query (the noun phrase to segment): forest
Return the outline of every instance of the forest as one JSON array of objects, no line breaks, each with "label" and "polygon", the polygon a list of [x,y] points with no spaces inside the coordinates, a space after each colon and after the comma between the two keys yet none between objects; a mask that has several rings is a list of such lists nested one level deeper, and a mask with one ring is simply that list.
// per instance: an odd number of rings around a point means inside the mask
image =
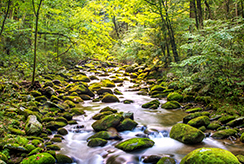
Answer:
[{"label": "forest", "polygon": [[[244,14],[244,0],[239,0],[0,0],[0,7],[0,163],[45,164],[59,163],[114,164],[130,163],[141,164],[152,163],[159,164],[168,163],[179,163],[183,164],[196,163],[244,163],[244,144]],[[165,150],[158,142],[159,138],[161,143],[171,143],[170,151]],[[213,152],[202,159],[197,157],[204,150]],[[77,152],[68,147],[77,142]],[[107,151],[106,155],[102,155],[101,151]],[[137,152],[143,148],[146,152]],[[140,155],[135,155],[132,150]],[[107,148],[113,146],[113,150]]]}]

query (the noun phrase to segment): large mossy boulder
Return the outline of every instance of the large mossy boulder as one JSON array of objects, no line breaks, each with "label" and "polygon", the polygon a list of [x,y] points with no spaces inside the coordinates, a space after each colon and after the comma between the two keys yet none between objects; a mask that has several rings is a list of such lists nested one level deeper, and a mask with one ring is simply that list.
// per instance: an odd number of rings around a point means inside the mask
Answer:
[{"label": "large mossy boulder", "polygon": [[96,131],[102,131],[106,130],[111,127],[117,127],[122,119],[123,118],[122,115],[118,114],[114,114],[106,116],[105,117],[99,120],[95,121],[92,125],[93,129]]},{"label": "large mossy boulder", "polygon": [[75,82],[89,82],[92,80],[88,79],[90,78],[84,75],[80,74],[78,75],[77,75],[71,78],[70,81]]},{"label": "large mossy boulder", "polygon": [[106,103],[119,102],[119,100],[115,95],[111,94],[107,93],[109,94],[104,95],[103,99],[102,97],[102,102]]},{"label": "large mossy boulder", "polygon": [[160,104],[159,100],[153,100],[149,102],[142,105],[142,108],[157,109],[158,108]]},{"label": "large mossy boulder", "polygon": [[162,104],[161,108],[168,109],[176,109],[181,107],[182,106],[178,103],[180,102],[174,101],[169,101],[167,102],[163,104]]},{"label": "large mossy boulder", "polygon": [[183,118],[183,123],[187,123],[186,124],[191,120],[197,117],[202,116],[208,116],[211,114],[208,112],[197,112],[189,114]]},{"label": "large mossy boulder", "polygon": [[61,154],[56,154],[56,157],[55,155],[57,162],[58,163],[62,164],[69,163],[73,163],[73,160],[69,157],[65,155]]},{"label": "large mossy boulder", "polygon": [[104,95],[102,94],[108,93],[113,94],[113,91],[110,89],[105,88],[101,88],[97,90],[97,94],[100,95]]},{"label": "large mossy boulder", "polygon": [[230,136],[236,136],[237,135],[237,131],[233,129],[223,129],[225,130],[221,130],[214,133],[211,137],[215,138],[216,139],[221,139],[228,138]]},{"label": "large mossy boulder", "polygon": [[130,152],[135,150],[148,148],[154,146],[154,141],[153,141],[148,138],[131,138],[133,139],[129,139],[125,141],[121,142],[115,146],[116,148],[121,149],[127,152]]},{"label": "large mossy boulder", "polygon": [[177,123],[179,124],[174,125],[171,130],[170,133],[170,137],[183,143],[188,144],[196,144],[202,142],[205,136],[203,132],[200,130],[196,128],[186,124],[181,123]]},{"label": "large mossy boulder", "polygon": [[171,92],[173,93],[169,93],[169,95],[167,97],[167,101],[175,101],[182,102],[183,98],[184,97],[180,94],[176,92]]},{"label": "large mossy boulder", "polygon": [[49,122],[46,126],[46,128],[52,130],[56,130],[67,125],[67,123],[63,122],[56,121],[53,121]]},{"label": "large mossy boulder", "polygon": [[244,124],[244,117],[241,117],[237,118],[231,121],[226,124],[228,126],[233,127]]},{"label": "large mossy boulder", "polygon": [[176,164],[176,163],[175,159],[174,159],[170,157],[163,157],[155,164]]},{"label": "large mossy boulder", "polygon": [[103,87],[115,87],[115,83],[108,79],[103,80],[101,82]]},{"label": "large mossy boulder", "polygon": [[51,154],[47,153],[41,153],[39,154],[30,156],[24,159],[23,160],[21,163],[22,164],[55,164],[55,159]]},{"label": "large mossy boulder", "polygon": [[106,111],[104,112],[98,113],[93,116],[92,118],[95,120],[99,120],[104,117],[108,115],[113,114],[114,113],[110,111]]},{"label": "large mossy boulder", "polygon": [[29,115],[26,122],[25,131],[27,135],[32,135],[36,136],[40,134],[42,132],[42,128],[43,128],[41,123],[38,121],[36,116],[34,115]]},{"label": "large mossy boulder", "polygon": [[78,95],[85,94],[89,95],[89,96],[93,97],[95,96],[93,92],[89,89],[88,88],[88,87],[82,84],[78,84],[80,85],[70,85],[70,88],[69,85],[66,87],[66,91],[68,91],[70,93],[76,92]]},{"label": "large mossy boulder", "polygon": [[133,120],[129,119],[131,118],[127,118],[123,120],[117,128],[118,131],[132,130],[139,124],[137,123]]},{"label": "large mossy boulder", "polygon": [[240,164],[236,156],[235,156],[230,152],[226,150],[218,148],[200,148],[193,151],[188,154],[182,159],[180,164]]},{"label": "large mossy boulder", "polygon": [[194,108],[188,109],[184,112],[189,113],[202,112],[204,110],[202,108],[198,107]]},{"label": "large mossy boulder", "polygon": [[188,124],[194,127],[208,126],[210,124],[210,120],[208,116],[200,116],[198,117],[193,119],[188,122]]}]

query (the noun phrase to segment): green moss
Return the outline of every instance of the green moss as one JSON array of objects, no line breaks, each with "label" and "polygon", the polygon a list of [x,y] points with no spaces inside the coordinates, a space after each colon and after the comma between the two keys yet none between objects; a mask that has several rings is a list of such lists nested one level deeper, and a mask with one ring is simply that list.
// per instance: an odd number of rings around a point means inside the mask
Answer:
[{"label": "green moss", "polygon": [[155,91],[161,91],[156,93],[160,93],[160,92],[165,90],[167,88],[159,85],[155,85],[150,89],[150,93],[148,94],[153,95],[153,91],[155,95]]},{"label": "green moss", "polygon": [[215,130],[219,128],[221,126],[219,122],[217,121],[213,121],[215,122],[211,122],[207,127],[207,129]]},{"label": "green moss", "polygon": [[8,162],[8,159],[6,155],[1,152],[0,153],[0,159],[4,161],[4,162]]},{"label": "green moss", "polygon": [[42,122],[47,122],[54,121],[56,119],[53,117],[44,117],[42,120]]},{"label": "green moss", "polygon": [[102,99],[102,102],[107,103],[115,102],[119,102],[119,100],[115,95],[107,93]]},{"label": "green moss", "polygon": [[243,164],[244,162],[244,155],[238,155],[236,156],[240,163]]},{"label": "green moss", "polygon": [[46,146],[47,150],[60,150],[60,147],[56,145],[52,144],[54,145],[48,145]]},{"label": "green moss", "polygon": [[21,163],[22,164],[55,164],[55,158],[51,155],[48,153],[39,153],[41,154],[33,155],[24,159]]},{"label": "green moss", "polygon": [[231,121],[226,124],[228,126],[233,127],[244,124],[244,117],[241,117],[237,118]]},{"label": "green moss", "polygon": [[63,135],[67,135],[68,133],[68,131],[64,128],[59,128],[57,131],[57,133]]},{"label": "green moss", "polygon": [[31,141],[31,144],[35,146],[38,146],[41,142],[42,144],[42,141],[35,139]]},{"label": "green moss", "polygon": [[103,118],[99,120],[98,120],[92,124],[93,129],[96,131],[102,131],[106,130],[110,127],[114,127],[118,126],[118,125],[120,122],[122,118],[123,117],[119,114],[112,114],[114,115],[110,115],[106,116]]},{"label": "green moss", "polygon": [[107,111],[110,111],[114,113],[117,113],[117,110],[115,109],[113,109],[108,106],[100,110],[100,113]]},{"label": "green moss", "polygon": [[119,95],[123,95],[116,87],[114,90],[114,94]]},{"label": "green moss", "polygon": [[177,123],[179,124],[174,125],[171,130],[170,133],[170,137],[186,144],[194,144],[199,143],[204,139],[205,135],[198,129],[186,124],[181,123]]},{"label": "green moss", "polygon": [[81,75],[79,75],[72,77],[73,82],[74,81],[85,82],[90,82],[90,80],[87,76],[83,75],[79,74]]},{"label": "green moss", "polygon": [[96,91],[100,89],[102,85],[101,83],[92,83],[89,87],[90,90],[92,91]]},{"label": "green moss", "polygon": [[107,144],[107,140],[100,138],[91,138],[88,142],[88,146],[90,147],[105,146]]},{"label": "green moss", "polygon": [[169,157],[163,157],[156,163],[159,164],[176,164],[175,160],[173,158]]},{"label": "green moss", "polygon": [[24,135],[25,135],[25,132],[19,129],[13,128],[12,126],[8,126],[8,130],[12,133],[10,134]]},{"label": "green moss", "polygon": [[167,102],[163,104],[162,104],[161,108],[168,109],[176,109],[181,107],[181,105],[176,101],[169,101]]},{"label": "green moss", "polygon": [[58,154],[56,155],[57,163],[63,163],[61,164],[68,163],[73,163],[73,160],[69,157],[65,155],[62,154]]},{"label": "green moss", "polygon": [[118,131],[132,130],[139,124],[137,123],[133,120],[132,120],[129,118],[125,118],[120,124],[117,128]]},{"label": "green moss", "polygon": [[39,102],[44,102],[48,100],[45,96],[37,96],[39,97],[35,97],[35,100]]},{"label": "green moss", "polygon": [[83,102],[83,100],[78,96],[65,96],[64,95],[63,100],[69,100],[75,103]]},{"label": "green moss", "polygon": [[197,112],[189,114],[183,118],[183,123],[188,123],[190,120],[200,116],[208,116],[211,114],[208,112]]},{"label": "green moss", "polygon": [[76,106],[73,101],[69,100],[67,100],[63,103],[66,104],[71,108],[74,108]]},{"label": "green moss", "polygon": [[233,120],[237,117],[229,115],[224,115],[226,116],[223,116],[217,120],[219,121],[223,124],[225,124],[232,120]]},{"label": "green moss", "polygon": [[244,143],[244,133],[242,133],[240,139],[240,141]]},{"label": "green moss", "polygon": [[127,152],[129,152],[140,149],[148,148],[153,146],[154,145],[154,141],[151,140],[147,138],[134,138],[126,140],[122,142],[121,142],[115,146],[116,148],[121,149]]},{"label": "green moss", "polygon": [[218,148],[200,148],[193,151],[188,154],[182,159],[180,164],[207,164],[239,164],[239,162],[237,158],[230,152],[226,150]]},{"label": "green moss", "polygon": [[28,152],[30,152],[36,148],[34,145],[30,144],[26,144],[25,147],[26,148]]},{"label": "green moss", "polygon": [[57,137],[55,137],[50,140],[53,142],[62,142],[62,139]]},{"label": "green moss", "polygon": [[236,136],[237,132],[236,130],[232,129],[223,129],[225,130],[221,130],[214,133],[211,137],[218,139],[222,139],[226,138],[230,136]]},{"label": "green moss", "polygon": [[180,94],[176,92],[171,92],[173,93],[169,93],[169,95],[167,97],[167,101],[175,101],[182,102],[183,98],[184,97]]},{"label": "green moss", "polygon": [[30,93],[31,95],[35,97],[42,96],[41,92],[34,90],[33,89]]},{"label": "green moss", "polygon": [[159,107],[160,103],[158,100],[153,100],[149,102],[142,105],[142,108],[157,109]]},{"label": "green moss", "polygon": [[189,121],[188,124],[194,127],[208,126],[210,124],[210,120],[208,116],[200,116],[198,117],[197,117]]},{"label": "green moss", "polygon": [[38,147],[34,149],[27,155],[29,156],[39,153],[43,151],[43,149],[39,147]]},{"label": "green moss", "polygon": [[54,121],[49,122],[46,126],[46,128],[53,130],[57,130],[59,128],[63,127],[67,125],[67,123]]},{"label": "green moss", "polygon": [[113,114],[113,112],[111,111],[107,111],[103,112],[96,114],[92,117],[94,120],[98,120],[108,115]]},{"label": "green moss", "polygon": [[114,81],[113,83],[111,80],[107,79],[101,81],[103,87],[115,87]]},{"label": "green moss", "polygon": [[80,108],[73,108],[69,111],[73,114],[76,115],[81,115],[85,114],[84,110]]},{"label": "green moss", "polygon": [[188,109],[184,112],[190,113],[199,112],[203,111],[203,109],[199,107],[196,108]]}]

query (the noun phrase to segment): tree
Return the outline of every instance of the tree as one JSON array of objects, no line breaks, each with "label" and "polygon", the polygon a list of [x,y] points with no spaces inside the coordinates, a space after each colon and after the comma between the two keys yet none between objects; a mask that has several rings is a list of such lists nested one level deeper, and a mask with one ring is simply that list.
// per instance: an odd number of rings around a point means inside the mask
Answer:
[{"label": "tree", "polygon": [[36,18],[35,25],[35,34],[34,49],[34,62],[33,69],[32,82],[31,84],[33,87],[35,80],[36,64],[36,60],[37,46],[37,40],[38,30],[38,26],[39,14],[42,3],[43,0],[40,0],[38,6],[37,5],[37,10],[36,12],[35,6],[35,2],[36,1],[32,0],[33,10],[34,14]]},{"label": "tree", "polygon": [[8,0],[7,9],[4,16],[4,20],[3,20],[0,33],[0,38],[2,34],[2,32],[3,32],[6,19],[9,12],[10,7],[11,3],[11,0]]}]

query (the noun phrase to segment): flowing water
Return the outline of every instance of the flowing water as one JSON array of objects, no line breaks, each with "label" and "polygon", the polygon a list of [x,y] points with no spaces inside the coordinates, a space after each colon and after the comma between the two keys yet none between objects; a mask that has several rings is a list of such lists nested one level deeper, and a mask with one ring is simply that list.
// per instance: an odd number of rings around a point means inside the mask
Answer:
[{"label": "flowing water", "polygon": [[[217,147],[225,149],[229,148],[220,142],[211,138],[205,138],[201,144],[194,145],[187,145],[170,138],[169,135],[170,130],[173,125],[181,121],[186,114],[182,109],[174,110],[166,110],[159,107],[157,110],[147,109],[142,108],[141,105],[154,99],[147,96],[138,95],[136,91],[128,91],[132,85],[135,85],[129,81],[123,81],[123,87],[117,87],[124,95],[118,96],[121,103],[108,103],[85,101],[85,103],[80,105],[86,113],[86,115],[78,116],[73,118],[78,122],[78,125],[67,125],[65,128],[69,131],[68,135],[64,136],[64,140],[58,144],[61,148],[60,153],[65,154],[71,157],[75,160],[75,163],[82,164],[134,164],[143,164],[142,160],[143,156],[154,155],[168,155],[176,159],[177,163],[187,154],[193,150],[200,147]],[[114,145],[120,141],[114,140],[109,140],[105,147],[87,147],[87,138],[96,133],[92,130],[91,124],[96,121],[91,118],[103,108],[108,106],[119,111],[118,112],[134,112],[134,119],[139,125],[132,131],[119,132],[123,139],[123,140],[135,137],[138,135],[145,135],[145,129],[147,129],[150,140],[151,138],[156,144],[151,148],[131,153],[127,153],[114,147]],[[124,104],[122,101],[127,99],[135,101],[134,103],[128,104]],[[166,102],[166,98],[159,101],[162,103]],[[88,77],[93,73],[87,73]],[[100,77],[101,80],[108,77]],[[91,82],[97,82],[96,80]]]}]

